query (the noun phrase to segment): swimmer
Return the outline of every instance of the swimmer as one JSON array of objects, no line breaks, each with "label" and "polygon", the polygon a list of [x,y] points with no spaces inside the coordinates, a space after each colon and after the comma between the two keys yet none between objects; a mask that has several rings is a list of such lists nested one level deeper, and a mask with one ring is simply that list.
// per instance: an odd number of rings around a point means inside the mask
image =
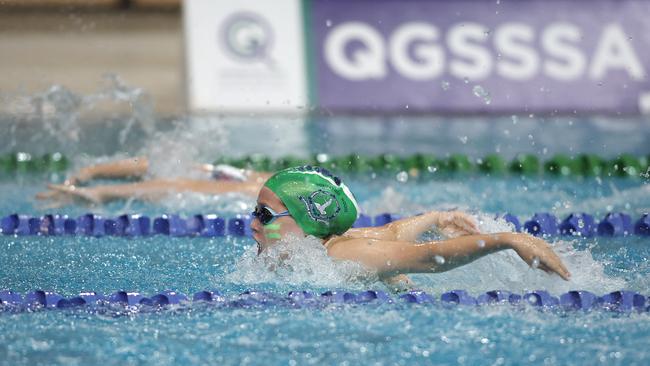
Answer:
[{"label": "swimmer", "polygon": [[[251,171],[226,165],[218,165],[204,164],[196,167],[209,174],[209,179],[186,179],[182,178],[164,179],[145,179],[149,164],[147,159],[143,157],[138,157],[84,167],[73,176],[67,179],[64,184],[57,185],[53,184],[48,185],[49,191],[36,194],[37,199],[53,201],[50,207],[56,207],[71,203],[76,199],[96,204],[100,204],[115,200],[128,199],[156,200],[172,193],[192,192],[215,195],[230,193],[241,193],[255,197],[264,181],[270,177],[269,173]],[[141,181],[119,184],[87,187],[81,186],[95,179],[142,179]]]},{"label": "swimmer", "polygon": [[[355,198],[344,183],[324,169],[307,166],[286,169],[276,173],[266,181],[259,192],[251,226],[254,238],[258,245],[258,255],[287,236],[303,237],[310,235],[320,238],[329,256],[336,259],[354,261],[375,272],[383,280],[398,288],[400,282],[409,282],[406,273],[428,273],[443,272],[469,263],[481,257],[502,250],[512,249],[528,264],[546,272],[556,274],[568,281],[571,275],[560,259],[545,241],[527,234],[509,232],[494,234],[481,234],[470,216],[459,212],[431,212],[395,221],[381,227],[363,228],[350,228],[357,218],[358,208]],[[441,228],[450,239],[427,242],[416,242],[423,233],[430,230],[434,226]]]}]

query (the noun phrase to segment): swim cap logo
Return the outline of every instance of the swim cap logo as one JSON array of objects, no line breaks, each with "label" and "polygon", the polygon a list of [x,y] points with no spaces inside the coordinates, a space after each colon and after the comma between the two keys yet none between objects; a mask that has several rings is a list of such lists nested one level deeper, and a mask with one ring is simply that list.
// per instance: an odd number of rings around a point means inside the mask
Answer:
[{"label": "swim cap logo", "polygon": [[231,55],[241,60],[252,61],[257,61],[267,59],[273,40],[273,34],[272,29],[267,20],[255,14],[246,12],[240,12],[232,15],[224,21],[220,31],[222,44],[227,52]]},{"label": "swim cap logo", "polygon": [[322,190],[318,190],[313,192],[307,197],[300,196],[299,199],[305,204],[308,214],[312,220],[327,223],[337,216],[341,210],[340,205],[336,197],[331,193]]}]

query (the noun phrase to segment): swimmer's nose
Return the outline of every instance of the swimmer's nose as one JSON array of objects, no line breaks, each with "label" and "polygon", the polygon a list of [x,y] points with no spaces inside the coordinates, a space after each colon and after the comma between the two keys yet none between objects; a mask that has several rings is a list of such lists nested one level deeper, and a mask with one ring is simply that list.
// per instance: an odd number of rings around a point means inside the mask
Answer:
[{"label": "swimmer's nose", "polygon": [[261,224],[258,218],[253,218],[250,225],[251,225],[251,228],[254,233],[257,232],[258,234],[261,230]]}]

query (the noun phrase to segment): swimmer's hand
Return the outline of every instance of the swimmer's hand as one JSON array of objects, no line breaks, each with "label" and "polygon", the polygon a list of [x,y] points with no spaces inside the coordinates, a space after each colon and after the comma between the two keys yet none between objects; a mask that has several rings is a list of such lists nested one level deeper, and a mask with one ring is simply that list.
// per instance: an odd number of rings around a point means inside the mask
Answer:
[{"label": "swimmer's hand", "polygon": [[559,257],[545,241],[527,234],[517,233],[505,233],[497,235],[506,235],[509,237],[508,241],[512,249],[514,249],[521,258],[532,267],[542,270],[548,273],[555,273],[565,280],[569,280],[571,275]]},{"label": "swimmer's hand", "polygon": [[444,235],[451,238],[468,235],[477,235],[481,233],[474,218],[468,214],[460,211],[450,211],[448,212],[439,212],[440,216],[436,225],[438,230]]},{"label": "swimmer's hand", "polygon": [[222,164],[215,165],[209,164],[202,164],[200,167],[201,170],[211,173],[215,179],[220,179],[238,181],[244,181],[248,180],[248,176],[245,169],[241,169],[230,165]]},{"label": "swimmer's hand", "polygon": [[90,167],[86,167],[81,169],[75,174],[73,176],[69,177],[64,181],[64,185],[69,186],[74,186],[78,185],[83,184],[95,178],[94,170]]},{"label": "swimmer's hand", "polygon": [[72,185],[61,185],[49,184],[48,187],[49,191],[38,193],[35,198],[42,200],[49,200],[53,202],[53,207],[61,206],[67,204],[72,203],[73,199],[80,199],[87,202],[98,204],[103,202],[100,192],[93,188],[79,187]]}]

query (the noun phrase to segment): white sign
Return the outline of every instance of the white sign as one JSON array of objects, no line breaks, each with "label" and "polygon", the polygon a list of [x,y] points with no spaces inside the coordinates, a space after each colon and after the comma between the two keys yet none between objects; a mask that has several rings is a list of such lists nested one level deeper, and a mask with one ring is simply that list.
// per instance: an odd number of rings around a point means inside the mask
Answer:
[{"label": "white sign", "polygon": [[186,0],[184,4],[184,26],[185,32],[188,106],[191,112],[242,112],[247,113],[266,112],[302,113],[307,103],[307,93],[301,0],[240,0],[236,1]]}]

